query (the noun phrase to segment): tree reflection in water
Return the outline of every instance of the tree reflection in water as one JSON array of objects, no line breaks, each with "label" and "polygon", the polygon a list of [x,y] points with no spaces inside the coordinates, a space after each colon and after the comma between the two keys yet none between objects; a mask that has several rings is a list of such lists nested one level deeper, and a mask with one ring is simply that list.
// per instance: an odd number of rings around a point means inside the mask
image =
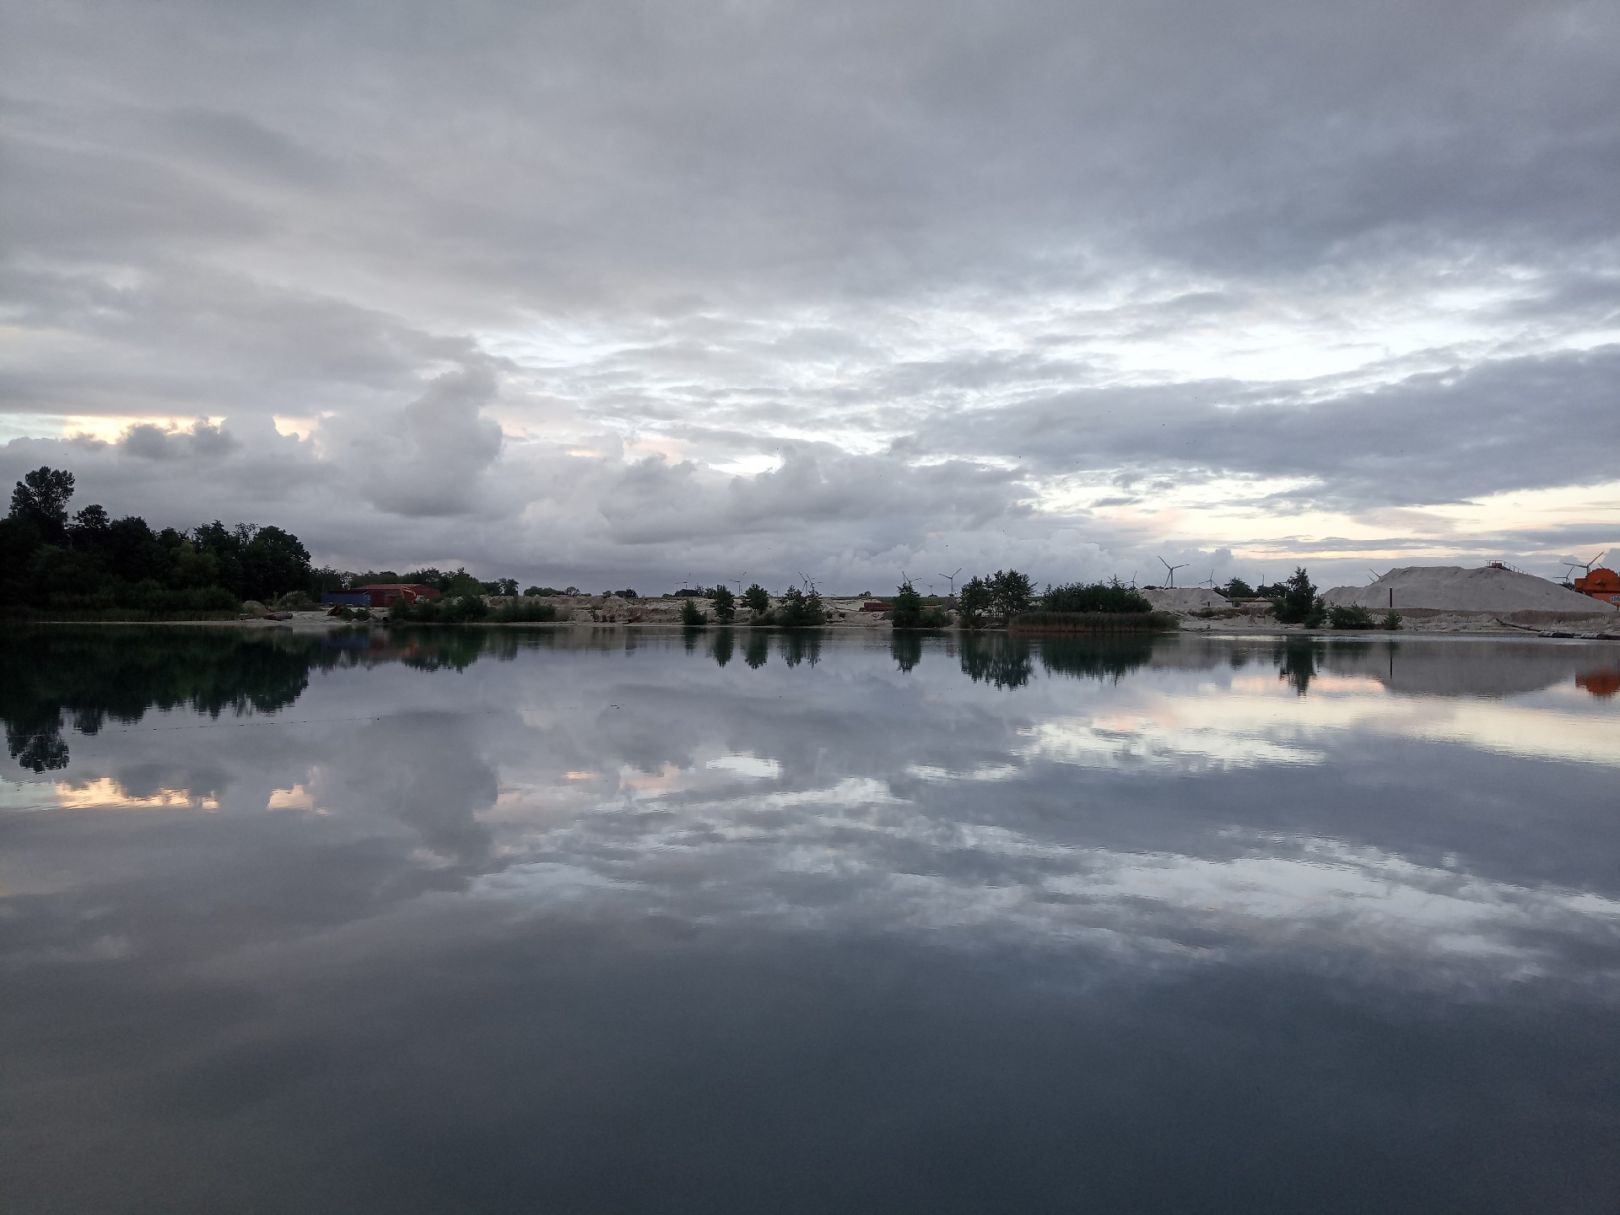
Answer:
[{"label": "tree reflection in water", "polygon": [[[92,736],[111,721],[133,726],[150,710],[188,709],[212,717],[278,713],[296,702],[308,685],[310,672],[397,663],[422,671],[464,671],[482,658],[507,662],[530,650],[623,652],[674,646],[673,634],[629,629],[454,627],[367,628],[312,634],[284,630],[190,629],[133,626],[21,628],[0,644],[0,714],[9,754],[22,768],[37,772],[63,769],[71,759],[63,725]],[[911,673],[929,648],[957,658],[962,674],[1001,689],[1019,689],[1032,681],[1037,657],[1044,675],[1117,682],[1147,664],[1236,669],[1270,659],[1282,681],[1303,697],[1319,672],[1378,678],[1391,691],[1433,695],[1510,696],[1570,682],[1593,697],[1612,698],[1620,687],[1620,675],[1608,654],[1525,641],[1363,641],[1299,637],[1213,641],[1183,636],[1025,637],[996,633],[951,633],[932,637],[903,630],[889,634],[889,650],[899,673]],[[750,670],[765,666],[774,643],[788,668],[819,663],[825,634],[817,629],[768,632],[721,628],[700,648],[698,631],[685,631],[680,644],[725,668],[739,651]]]}]

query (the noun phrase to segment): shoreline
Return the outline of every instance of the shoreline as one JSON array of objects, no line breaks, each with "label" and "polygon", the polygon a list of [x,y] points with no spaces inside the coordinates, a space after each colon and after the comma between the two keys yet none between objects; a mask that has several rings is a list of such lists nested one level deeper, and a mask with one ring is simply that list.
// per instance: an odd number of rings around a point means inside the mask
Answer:
[{"label": "shoreline", "polygon": [[1407,618],[1399,630],[1341,630],[1284,625],[1260,620],[1182,618],[1177,628],[1133,630],[1043,630],[995,628],[967,630],[951,627],[936,629],[896,629],[880,621],[856,623],[833,621],[805,630],[772,625],[710,623],[689,629],[673,621],[628,621],[470,622],[427,624],[392,624],[386,620],[346,621],[328,616],[323,612],[303,612],[287,620],[244,618],[232,620],[13,620],[11,626],[241,629],[252,632],[326,633],[365,628],[461,628],[539,630],[632,630],[679,633],[729,629],[737,632],[802,633],[806,632],[932,636],[997,635],[1050,638],[1172,637],[1187,634],[1210,638],[1301,637],[1353,640],[1386,640],[1417,636],[1493,637],[1546,640],[1620,641],[1620,614],[1561,618],[1540,626],[1504,623],[1498,619],[1459,619],[1459,614],[1445,614],[1432,619]]}]

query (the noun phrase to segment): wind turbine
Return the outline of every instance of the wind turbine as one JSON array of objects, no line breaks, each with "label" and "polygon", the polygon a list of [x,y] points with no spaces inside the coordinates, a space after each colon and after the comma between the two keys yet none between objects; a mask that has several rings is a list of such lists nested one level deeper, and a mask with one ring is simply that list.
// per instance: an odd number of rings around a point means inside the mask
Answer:
[{"label": "wind turbine", "polygon": [[961,571],[962,567],[959,566],[956,571],[949,574],[942,573],[938,573],[939,577],[947,579],[949,584],[949,594],[954,599],[954,582],[955,578]]},{"label": "wind turbine", "polygon": [[1214,574],[1215,572],[1212,566],[1210,574],[1200,585],[1204,586],[1207,589],[1214,590]]},{"label": "wind turbine", "polygon": [[1583,563],[1578,560],[1563,560],[1565,568],[1564,585],[1573,586],[1575,570],[1580,570],[1589,577],[1592,568],[1606,553],[1601,552],[1587,562]]},{"label": "wind turbine", "polygon": [[1173,565],[1167,562],[1161,557],[1158,558],[1167,570],[1169,581],[1168,589],[1174,589],[1174,572],[1178,569],[1185,568],[1188,563],[1184,563]]}]

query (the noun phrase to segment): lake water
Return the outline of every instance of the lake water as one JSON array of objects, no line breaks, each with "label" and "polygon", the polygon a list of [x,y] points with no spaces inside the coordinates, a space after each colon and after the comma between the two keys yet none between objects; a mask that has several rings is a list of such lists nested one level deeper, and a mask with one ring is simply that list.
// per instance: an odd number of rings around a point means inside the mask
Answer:
[{"label": "lake water", "polygon": [[16,633],[0,644],[0,1088],[0,1208],[21,1212],[1603,1212],[1620,1198],[1620,645],[1434,638],[1326,642],[1182,637],[1112,642],[473,630],[302,638],[204,630],[58,629]]}]

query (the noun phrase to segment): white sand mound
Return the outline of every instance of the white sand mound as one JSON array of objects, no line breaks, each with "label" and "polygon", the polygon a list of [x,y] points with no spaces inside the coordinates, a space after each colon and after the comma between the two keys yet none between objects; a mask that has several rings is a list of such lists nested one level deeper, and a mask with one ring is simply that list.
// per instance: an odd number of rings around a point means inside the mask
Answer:
[{"label": "white sand mound", "polygon": [[1141,592],[1155,610],[1183,613],[1212,609],[1226,608],[1231,605],[1225,596],[1209,588],[1146,589]]},{"label": "white sand mound", "polygon": [[1559,612],[1571,615],[1594,614],[1606,612],[1604,605],[1546,579],[1501,568],[1488,566],[1478,568],[1450,567],[1403,567],[1394,569],[1368,586],[1332,588],[1322,596],[1328,605],[1354,605],[1376,610],[1389,608],[1391,590],[1395,609],[1479,612],[1501,614],[1519,612]]}]

